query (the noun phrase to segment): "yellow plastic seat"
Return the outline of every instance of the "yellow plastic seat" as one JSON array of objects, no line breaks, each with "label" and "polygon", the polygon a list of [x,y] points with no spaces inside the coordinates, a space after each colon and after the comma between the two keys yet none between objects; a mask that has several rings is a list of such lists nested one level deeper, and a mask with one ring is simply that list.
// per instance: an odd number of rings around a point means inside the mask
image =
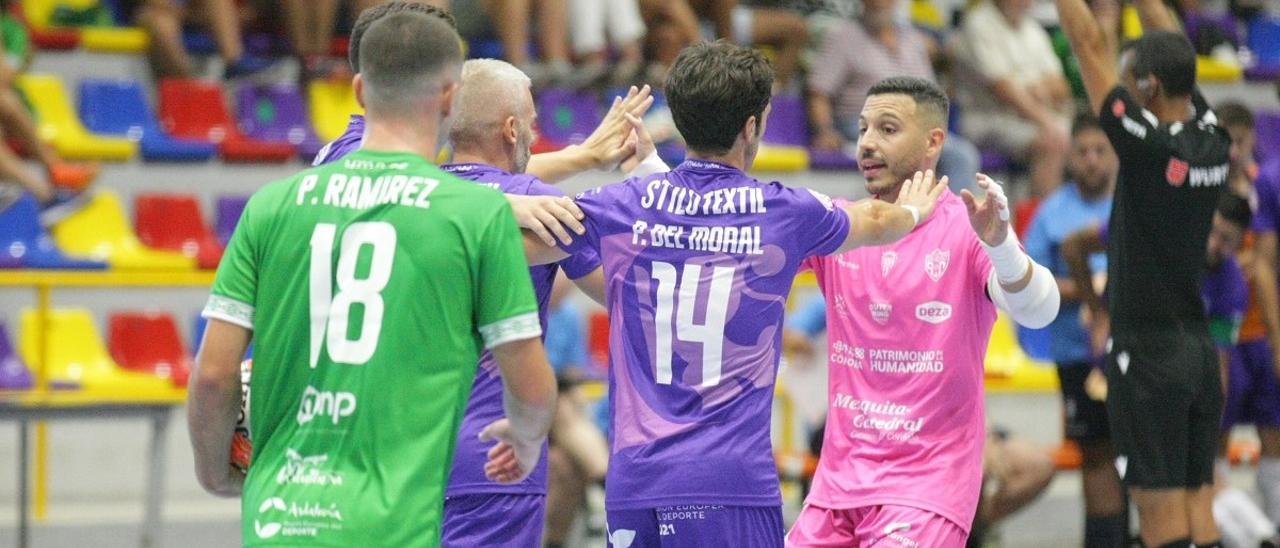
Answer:
[{"label": "yellow plastic seat", "polygon": [[1199,55],[1197,59],[1197,78],[1198,82],[1227,83],[1239,82],[1243,79],[1244,69],[1239,63],[1224,62],[1209,56]]},{"label": "yellow plastic seat", "polygon": [[994,326],[988,347],[984,366],[986,386],[988,390],[1011,391],[1052,391],[1057,389],[1058,381],[1054,367],[1050,364],[1038,362],[1032,359],[1023,352],[1017,341],[1016,326],[1004,313],[1000,313]]},{"label": "yellow plastic seat", "polygon": [[1143,34],[1143,28],[1137,11],[1135,7],[1131,5],[1126,5],[1122,10],[1122,32],[1124,41],[1131,41],[1140,38]]},{"label": "yellow plastic seat", "polygon": [[83,390],[117,396],[141,396],[172,393],[174,389],[171,380],[148,374],[124,370],[113,361],[106,349],[89,310],[76,308],[51,310],[43,330],[39,325],[36,310],[26,309],[22,314],[19,351],[23,359],[35,369],[39,370],[39,336],[42,331],[46,332],[48,365],[45,369],[52,385],[76,384]]},{"label": "yellow plastic seat", "polygon": [[29,74],[18,77],[17,84],[35,110],[39,136],[50,143],[63,158],[74,160],[92,160],[125,161],[136,155],[138,147],[137,143],[125,138],[105,137],[90,133],[82,124],[73,109],[67,93],[61,81],[52,75],[40,75]]},{"label": "yellow plastic seat", "polygon": [[54,226],[52,232],[58,246],[67,253],[107,262],[110,268],[124,270],[193,270],[196,266],[196,259],[177,253],[152,249],[141,243],[129,223],[117,195],[108,191],[99,191],[84,208]]},{"label": "yellow plastic seat", "polygon": [[792,172],[808,170],[809,165],[809,155],[807,149],[800,147],[774,146],[763,144],[760,149],[751,168],[752,172]]},{"label": "yellow plastic seat", "polygon": [[81,46],[88,50],[100,52],[138,54],[144,53],[149,46],[149,36],[143,29],[136,27],[84,27],[81,31]]},{"label": "yellow plastic seat", "polygon": [[349,82],[315,81],[310,84],[308,91],[312,121],[317,134],[323,141],[333,141],[345,132],[350,115],[364,112],[356,100],[354,91]]},{"label": "yellow plastic seat", "polygon": [[932,29],[941,30],[945,25],[941,11],[930,0],[913,0],[909,8],[911,21],[917,25]]}]

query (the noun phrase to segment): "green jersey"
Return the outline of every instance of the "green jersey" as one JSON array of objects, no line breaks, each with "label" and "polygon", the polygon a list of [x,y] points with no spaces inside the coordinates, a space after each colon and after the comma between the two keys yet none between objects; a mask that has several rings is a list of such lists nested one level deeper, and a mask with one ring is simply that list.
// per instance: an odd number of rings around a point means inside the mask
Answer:
[{"label": "green jersey", "polygon": [[250,406],[254,451],[242,497],[242,531],[245,545],[368,546],[438,546],[445,489],[457,433],[482,349],[540,335],[540,325],[520,237],[507,201],[497,191],[450,176],[414,154],[362,151],[267,186],[251,197],[222,261],[204,315],[253,329],[255,343]]}]

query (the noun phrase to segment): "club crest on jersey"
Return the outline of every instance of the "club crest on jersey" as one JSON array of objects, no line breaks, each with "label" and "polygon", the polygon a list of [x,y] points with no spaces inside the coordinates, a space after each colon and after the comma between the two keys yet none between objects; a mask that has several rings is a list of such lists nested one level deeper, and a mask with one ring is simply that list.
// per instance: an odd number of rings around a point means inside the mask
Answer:
[{"label": "club crest on jersey", "polygon": [[848,307],[846,299],[840,295],[836,295],[834,298],[834,303],[835,309],[838,315],[842,317],[848,317],[849,315]]},{"label": "club crest on jersey", "polygon": [[1170,158],[1165,175],[1168,183],[1175,187],[1181,187],[1185,182],[1189,171],[1189,167],[1188,163],[1177,158]]},{"label": "club crest on jersey", "polygon": [[950,251],[936,248],[925,257],[925,271],[931,280],[937,283],[945,273],[949,265]]},{"label": "club crest on jersey", "polygon": [[888,303],[872,303],[870,306],[870,311],[873,319],[878,323],[885,326],[889,321],[892,310],[892,305]]},{"label": "club crest on jersey", "polygon": [[882,276],[886,276],[892,269],[896,263],[897,255],[895,251],[887,251],[882,254],[881,261]]},{"label": "club crest on jersey", "polygon": [[1122,99],[1117,98],[1112,104],[1111,109],[1114,116],[1118,118],[1123,117],[1126,111],[1126,107]]}]

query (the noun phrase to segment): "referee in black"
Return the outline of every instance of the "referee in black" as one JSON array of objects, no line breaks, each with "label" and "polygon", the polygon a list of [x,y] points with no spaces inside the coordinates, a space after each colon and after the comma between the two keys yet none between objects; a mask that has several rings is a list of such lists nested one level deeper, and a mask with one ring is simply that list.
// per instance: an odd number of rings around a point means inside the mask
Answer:
[{"label": "referee in black", "polygon": [[1109,226],[1108,251],[1109,309],[1093,311],[1110,318],[1112,336],[1105,370],[1109,387],[1107,405],[1117,455],[1116,466],[1138,507],[1142,540],[1147,547],[1221,546],[1212,514],[1214,459],[1223,402],[1217,359],[1199,292],[1207,238],[1218,196],[1227,180],[1230,141],[1195,86],[1196,54],[1160,0],[1134,0],[1146,35],[1121,49],[1118,71],[1114,45],[1083,0],[1056,0],[1062,25],[1077,56],[1092,110],[1096,111],[1121,163]]}]

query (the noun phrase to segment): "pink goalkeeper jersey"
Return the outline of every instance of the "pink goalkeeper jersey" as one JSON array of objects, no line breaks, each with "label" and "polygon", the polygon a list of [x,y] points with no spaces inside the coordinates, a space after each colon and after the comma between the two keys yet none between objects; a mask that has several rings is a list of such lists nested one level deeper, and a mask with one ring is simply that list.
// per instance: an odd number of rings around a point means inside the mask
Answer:
[{"label": "pink goalkeeper jersey", "polygon": [[968,531],[975,512],[981,486],[984,435],[983,360],[997,312],[985,289],[992,266],[971,226],[962,200],[947,190],[933,215],[897,244],[859,248],[840,255],[807,259],[827,300],[829,351],[829,412],[820,461],[807,503],[832,510],[881,505],[903,505],[936,513]]}]

